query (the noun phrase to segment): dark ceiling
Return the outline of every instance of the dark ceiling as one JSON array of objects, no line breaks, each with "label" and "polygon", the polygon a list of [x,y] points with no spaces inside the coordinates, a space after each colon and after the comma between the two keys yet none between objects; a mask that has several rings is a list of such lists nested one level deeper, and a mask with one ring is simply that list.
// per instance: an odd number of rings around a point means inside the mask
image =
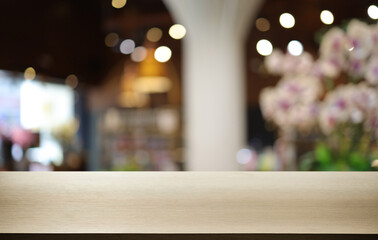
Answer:
[{"label": "dark ceiling", "polygon": [[111,6],[111,0],[40,0],[36,1],[22,0],[0,0],[0,69],[10,70],[23,72],[27,67],[31,66],[35,68],[38,74],[64,79],[68,74],[76,74],[79,78],[81,83],[95,85],[100,83],[113,64],[126,57],[116,50],[105,46],[104,39],[108,32],[117,32],[123,38],[143,39],[145,32],[140,30],[156,25],[166,25],[171,23],[172,21],[165,7],[161,1],[141,0],[129,0],[124,8],[116,9]]}]

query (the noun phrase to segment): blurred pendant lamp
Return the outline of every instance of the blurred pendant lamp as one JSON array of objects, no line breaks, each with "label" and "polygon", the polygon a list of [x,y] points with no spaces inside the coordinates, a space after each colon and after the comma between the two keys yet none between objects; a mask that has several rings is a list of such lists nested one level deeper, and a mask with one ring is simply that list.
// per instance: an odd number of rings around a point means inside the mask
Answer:
[{"label": "blurred pendant lamp", "polygon": [[135,65],[131,65],[129,64],[125,67],[121,82],[121,89],[120,94],[118,98],[118,103],[121,107],[130,108],[138,108],[143,107],[147,105],[150,99],[148,94],[137,92],[134,89],[134,84],[136,76],[136,72]]},{"label": "blurred pendant lamp", "polygon": [[147,56],[143,61],[139,63],[138,71],[138,75],[134,81],[133,88],[135,92],[143,93],[147,94],[162,93],[168,92],[172,86],[171,79],[167,77],[168,71],[166,63],[159,62],[155,59],[154,55],[155,51],[155,48],[149,47],[147,49]]}]

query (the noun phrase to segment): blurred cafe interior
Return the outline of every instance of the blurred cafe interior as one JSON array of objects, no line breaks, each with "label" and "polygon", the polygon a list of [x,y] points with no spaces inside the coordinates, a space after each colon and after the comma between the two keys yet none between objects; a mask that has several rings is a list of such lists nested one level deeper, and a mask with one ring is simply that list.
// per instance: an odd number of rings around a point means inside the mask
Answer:
[{"label": "blurred cafe interior", "polygon": [[181,171],[372,171],[378,169],[378,96],[378,2],[373,0],[116,0],[1,0],[0,8],[0,171]]}]

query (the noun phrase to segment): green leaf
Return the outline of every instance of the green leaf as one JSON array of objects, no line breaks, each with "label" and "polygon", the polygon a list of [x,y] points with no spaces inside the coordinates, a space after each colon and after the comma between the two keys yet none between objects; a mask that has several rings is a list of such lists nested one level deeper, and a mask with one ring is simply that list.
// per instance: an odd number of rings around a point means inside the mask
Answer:
[{"label": "green leaf", "polygon": [[324,166],[325,165],[329,165],[332,161],[332,154],[329,148],[323,143],[318,143],[315,149],[315,158],[320,164]]}]

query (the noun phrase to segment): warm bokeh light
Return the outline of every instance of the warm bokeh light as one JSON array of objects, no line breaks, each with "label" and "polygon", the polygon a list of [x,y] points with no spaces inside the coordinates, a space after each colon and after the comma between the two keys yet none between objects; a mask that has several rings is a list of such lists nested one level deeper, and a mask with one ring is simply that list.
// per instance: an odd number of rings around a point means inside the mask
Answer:
[{"label": "warm bokeh light", "polygon": [[155,93],[162,93],[167,92],[171,89],[172,85],[171,81],[168,77],[162,76],[147,76],[143,77],[138,77],[135,82],[134,85],[133,89],[138,93],[146,93],[144,94],[150,93],[148,94]]},{"label": "warm bokeh light", "polygon": [[375,5],[370,5],[367,11],[368,14],[370,18],[374,19],[374,20],[378,19],[378,7]]},{"label": "warm bokeh light", "polygon": [[33,67],[28,67],[24,72],[24,78],[27,80],[33,80],[36,76],[36,72]]},{"label": "warm bokeh light", "polygon": [[172,54],[171,50],[167,47],[165,46],[161,46],[156,49],[154,55],[155,59],[159,62],[166,62],[170,59]]},{"label": "warm bokeh light", "polygon": [[70,74],[65,80],[66,85],[67,85],[74,89],[75,88],[77,87],[78,83],[78,79],[76,75],[72,74]]},{"label": "warm bokeh light", "polygon": [[115,8],[119,9],[125,6],[127,1],[128,0],[112,0],[112,6]]},{"label": "warm bokeh light", "polygon": [[269,40],[263,39],[258,41],[256,47],[257,51],[260,55],[267,56],[271,54],[273,50],[273,47]]},{"label": "warm bokeh light", "polygon": [[147,54],[147,49],[145,47],[139,46],[141,47],[136,47],[131,55],[131,60],[135,62],[140,62],[144,60],[146,58]]},{"label": "warm bokeh light", "polygon": [[290,28],[294,27],[295,23],[295,18],[289,13],[284,13],[280,15],[279,21],[282,27],[286,28]]},{"label": "warm bokeh light", "polygon": [[186,31],[185,27],[179,24],[174,24],[176,25],[171,26],[169,30],[169,34],[172,38],[177,39],[181,39],[186,35]]},{"label": "warm bokeh light", "polygon": [[334,20],[334,16],[333,16],[332,12],[331,12],[327,10],[323,10],[320,15],[320,18],[323,23],[328,25],[332,24]]},{"label": "warm bokeh light", "polygon": [[154,42],[158,42],[162,37],[162,30],[156,27],[149,29],[146,35],[146,37],[149,41]]},{"label": "warm bokeh light", "polygon": [[[126,91],[121,93],[118,100],[120,105],[123,107],[129,108],[138,107],[142,107],[146,105],[148,103],[149,99],[149,95],[136,92],[128,91]],[[112,119],[116,119],[114,118],[109,118]]]},{"label": "warm bokeh light", "polygon": [[126,54],[130,54],[134,51],[135,47],[135,43],[134,41],[130,39],[127,39],[123,41],[122,42],[120,46],[120,49],[121,53]]},{"label": "warm bokeh light", "polygon": [[113,47],[117,45],[119,41],[119,37],[117,33],[109,33],[105,38],[105,45],[108,47]]},{"label": "warm bokeh light", "polygon": [[270,22],[265,18],[258,18],[255,23],[257,29],[262,32],[266,32],[266,31],[270,30]]},{"label": "warm bokeh light", "polygon": [[300,42],[296,40],[291,40],[293,41],[290,41],[287,47],[288,52],[292,55],[297,56],[301,55],[303,52],[303,46]]}]

